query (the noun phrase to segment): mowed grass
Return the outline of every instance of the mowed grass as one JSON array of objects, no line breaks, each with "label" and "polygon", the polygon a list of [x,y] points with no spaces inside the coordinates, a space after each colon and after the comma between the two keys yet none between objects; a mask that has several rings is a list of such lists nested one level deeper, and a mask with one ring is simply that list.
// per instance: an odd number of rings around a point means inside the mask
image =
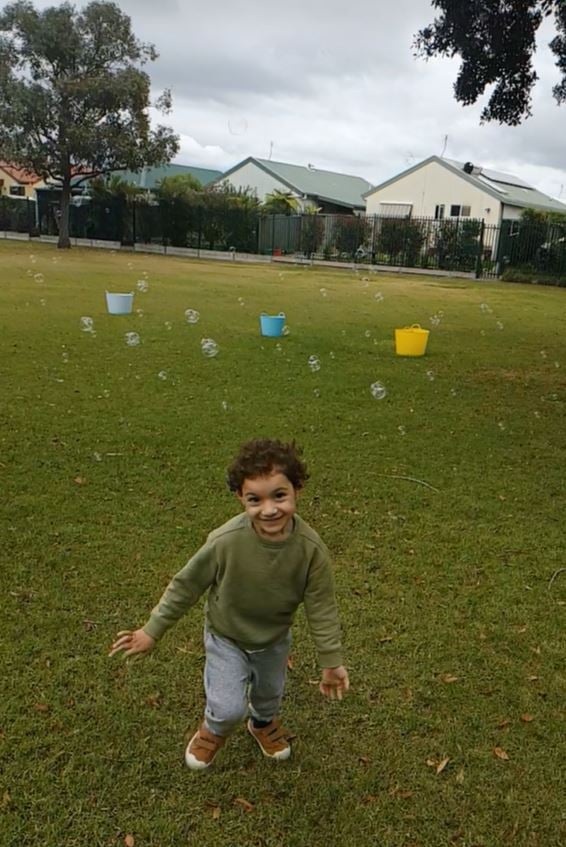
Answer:
[{"label": "mowed grass", "polygon": [[[456,280],[330,272],[309,268],[234,265],[76,249],[63,254],[50,247],[0,243],[1,476],[5,519],[2,547],[2,659],[0,844],[33,847],[135,846],[324,847],[335,844],[383,847],[557,846],[566,843],[566,687],[564,621],[566,609],[565,513],[566,290]],[[239,509],[224,485],[225,467],[243,440],[260,435],[297,438],[312,472],[299,509],[332,549],[352,690],[342,704],[323,702],[318,692],[316,659],[302,612],[297,617],[283,719],[296,735],[292,760],[276,767],[264,759],[243,729],[230,739],[213,772],[197,776],[183,766],[184,734],[197,726],[203,710],[202,602],[185,617],[147,660],[129,663],[106,655],[117,629],[142,625],[169,580],[209,533]],[[424,359],[394,357],[393,328],[429,320],[441,311]],[[107,316],[103,291],[130,291],[146,270],[150,289],[134,299],[144,316]],[[258,314],[285,312],[291,333],[278,341],[258,336]],[[200,338],[213,337],[221,351],[213,360],[201,355]],[[369,385],[379,379],[388,388],[385,400],[373,400]],[[96,337],[80,331],[82,315],[93,317]],[[140,347],[126,347],[125,331],[140,333]],[[201,312],[198,325],[184,322],[187,307]],[[322,369],[313,375],[306,360],[318,355]]]}]

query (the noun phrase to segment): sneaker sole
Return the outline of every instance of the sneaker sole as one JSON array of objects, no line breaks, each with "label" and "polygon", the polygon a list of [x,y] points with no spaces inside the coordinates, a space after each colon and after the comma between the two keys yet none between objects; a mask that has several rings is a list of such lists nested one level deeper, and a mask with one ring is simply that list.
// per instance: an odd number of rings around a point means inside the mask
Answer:
[{"label": "sneaker sole", "polygon": [[208,769],[212,764],[212,762],[207,764],[197,759],[193,754],[189,752],[189,748],[198,735],[198,730],[188,743],[185,753],[185,763],[191,770],[200,771]]},{"label": "sneaker sole", "polygon": [[249,721],[247,727],[249,733],[254,739],[258,745],[263,755],[268,758],[278,761],[283,761],[288,759],[291,755],[291,749],[290,745],[285,749],[281,751],[274,754],[270,754],[265,751],[259,740],[255,735],[252,730]]}]

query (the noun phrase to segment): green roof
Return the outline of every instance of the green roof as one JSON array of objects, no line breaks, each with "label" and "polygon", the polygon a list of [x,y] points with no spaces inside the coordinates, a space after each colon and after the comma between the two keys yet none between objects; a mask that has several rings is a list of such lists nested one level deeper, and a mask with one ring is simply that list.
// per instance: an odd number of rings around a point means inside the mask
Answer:
[{"label": "green roof", "polygon": [[124,171],[118,171],[114,173],[124,180],[142,188],[153,190],[164,178],[181,175],[190,175],[194,177],[204,186],[221,176],[221,171],[191,166],[176,164],[171,164],[158,167],[145,167],[140,172]]},{"label": "green roof", "polygon": [[251,157],[249,157],[221,175],[220,181],[236,171],[246,164],[254,163],[263,170],[277,178],[288,186],[290,190],[314,200],[318,199],[351,208],[365,209],[365,201],[362,195],[372,188],[371,183],[360,177],[319,169],[312,166],[302,166]]}]

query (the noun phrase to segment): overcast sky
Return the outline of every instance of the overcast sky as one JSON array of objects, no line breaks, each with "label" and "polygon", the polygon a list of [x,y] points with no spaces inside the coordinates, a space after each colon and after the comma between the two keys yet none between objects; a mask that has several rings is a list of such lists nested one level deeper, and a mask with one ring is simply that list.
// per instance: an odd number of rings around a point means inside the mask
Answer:
[{"label": "overcast sky", "polygon": [[[137,37],[155,44],[161,57],[148,67],[156,95],[166,86],[173,91],[173,112],[164,120],[180,135],[181,149],[176,162],[225,170],[250,155],[360,175],[375,185],[427,157],[436,153],[517,174],[548,194],[566,200],[566,105],[557,107],[550,90],[559,77],[546,44],[553,30],[542,33],[536,62],[540,78],[534,97],[534,115],[518,128],[479,124],[481,104],[466,108],[455,103],[452,88],[459,60],[416,60],[412,54],[412,39],[417,30],[433,20],[434,12],[429,0],[397,0],[385,3],[374,0],[216,0],[206,3],[184,0],[120,0],[119,5],[131,18]],[[38,1],[40,8],[59,3]]]}]

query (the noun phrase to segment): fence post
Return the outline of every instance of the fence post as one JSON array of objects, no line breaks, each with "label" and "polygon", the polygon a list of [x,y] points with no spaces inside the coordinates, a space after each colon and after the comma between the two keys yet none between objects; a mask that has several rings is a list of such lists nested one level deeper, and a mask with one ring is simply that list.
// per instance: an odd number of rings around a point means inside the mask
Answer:
[{"label": "fence post", "polygon": [[272,219],[271,238],[270,251],[272,257],[273,255],[274,246],[275,240],[275,216],[276,215],[272,214]]},{"label": "fence post", "polygon": [[203,210],[202,206],[199,206],[198,211],[198,228],[197,251],[197,255],[200,259],[200,254],[202,239],[202,218]]},{"label": "fence post", "polygon": [[485,221],[482,217],[478,242],[478,246],[476,258],[475,271],[475,278],[477,279],[481,278],[483,271],[483,261],[482,263],[483,255],[484,239],[485,225]]},{"label": "fence post", "polygon": [[136,203],[134,197],[132,200],[132,234],[133,248],[135,251],[136,243]]}]

